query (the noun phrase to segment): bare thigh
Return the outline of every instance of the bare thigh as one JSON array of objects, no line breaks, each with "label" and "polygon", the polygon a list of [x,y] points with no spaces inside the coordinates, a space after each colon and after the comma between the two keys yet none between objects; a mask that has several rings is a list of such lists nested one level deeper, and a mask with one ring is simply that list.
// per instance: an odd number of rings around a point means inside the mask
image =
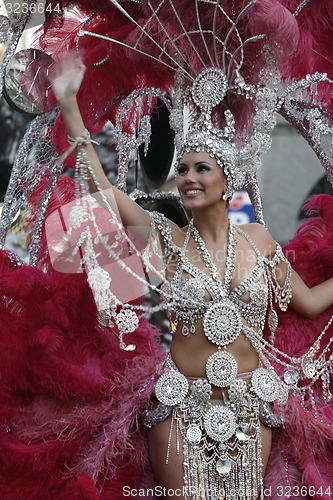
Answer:
[{"label": "bare thigh", "polygon": [[173,427],[171,438],[168,464],[166,464],[167,453],[171,422],[172,416],[169,416],[166,420],[158,424],[148,431],[148,445],[150,461],[157,485],[164,487],[167,493],[166,498],[171,498],[184,499],[183,492],[183,460],[182,437],[179,432],[178,438],[179,444],[179,448],[177,451],[177,437],[175,424]]},{"label": "bare thigh", "polygon": [[[178,433],[179,447],[177,451],[177,443],[176,426],[174,425],[171,436],[169,458],[167,465],[166,460],[170,430],[171,416],[164,421],[158,424],[148,431],[148,444],[150,460],[155,479],[158,485],[164,487],[167,494],[164,498],[171,498],[186,499],[183,495],[183,461],[182,436]],[[265,472],[271,447],[272,431],[271,429],[261,424],[262,446],[263,476]]]},{"label": "bare thigh", "polygon": [[271,448],[272,436],[272,429],[261,424],[262,449],[262,453],[263,469],[262,475],[264,476],[269,456]]}]

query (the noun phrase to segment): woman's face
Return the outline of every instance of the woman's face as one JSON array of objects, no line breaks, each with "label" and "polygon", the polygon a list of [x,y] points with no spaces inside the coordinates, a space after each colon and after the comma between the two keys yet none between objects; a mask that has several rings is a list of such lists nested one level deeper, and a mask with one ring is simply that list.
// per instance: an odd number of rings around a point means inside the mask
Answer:
[{"label": "woman's face", "polygon": [[215,159],[210,156],[207,152],[190,152],[183,155],[177,168],[177,187],[182,201],[185,207],[190,210],[198,208],[204,208],[215,204],[221,202],[222,196],[226,189],[227,183],[225,175],[217,163]]}]

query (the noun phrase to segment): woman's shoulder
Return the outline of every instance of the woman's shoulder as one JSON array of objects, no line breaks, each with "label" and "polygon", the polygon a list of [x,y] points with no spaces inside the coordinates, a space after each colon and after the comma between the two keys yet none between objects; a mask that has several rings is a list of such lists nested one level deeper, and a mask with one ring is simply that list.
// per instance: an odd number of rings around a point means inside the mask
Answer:
[{"label": "woman's shoulder", "polygon": [[277,244],[270,233],[265,226],[259,223],[249,223],[238,226],[240,229],[249,236],[259,251],[261,255],[269,259],[270,259],[274,256],[276,252]]},{"label": "woman's shoulder", "polygon": [[182,247],[184,243],[185,236],[187,232],[188,226],[180,227],[175,223],[166,217],[165,215],[158,212],[150,212],[151,219],[158,229],[165,243],[171,243],[178,247]]}]

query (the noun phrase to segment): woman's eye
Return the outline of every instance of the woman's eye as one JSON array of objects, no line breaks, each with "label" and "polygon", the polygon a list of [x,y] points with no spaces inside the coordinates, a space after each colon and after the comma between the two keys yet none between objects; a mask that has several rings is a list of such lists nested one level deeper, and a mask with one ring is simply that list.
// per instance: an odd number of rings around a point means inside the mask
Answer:
[{"label": "woman's eye", "polygon": [[198,168],[199,173],[201,171],[208,171],[211,169],[206,165],[199,165]]},{"label": "woman's eye", "polygon": [[178,173],[179,175],[183,175],[187,173],[187,171],[186,167],[184,167],[180,166],[179,168],[178,166]]}]

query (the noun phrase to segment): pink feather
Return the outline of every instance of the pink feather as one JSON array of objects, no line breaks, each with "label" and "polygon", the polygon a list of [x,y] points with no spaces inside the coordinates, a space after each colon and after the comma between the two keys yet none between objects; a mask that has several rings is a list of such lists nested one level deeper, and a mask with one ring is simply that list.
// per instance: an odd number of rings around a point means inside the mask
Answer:
[{"label": "pink feather", "polygon": [[299,37],[299,31],[297,21],[290,11],[286,8],[277,0],[259,0],[255,5],[254,12],[250,17],[250,23],[254,36],[263,33],[267,35],[267,39],[273,50],[276,49],[276,54],[283,63],[297,48]]}]

